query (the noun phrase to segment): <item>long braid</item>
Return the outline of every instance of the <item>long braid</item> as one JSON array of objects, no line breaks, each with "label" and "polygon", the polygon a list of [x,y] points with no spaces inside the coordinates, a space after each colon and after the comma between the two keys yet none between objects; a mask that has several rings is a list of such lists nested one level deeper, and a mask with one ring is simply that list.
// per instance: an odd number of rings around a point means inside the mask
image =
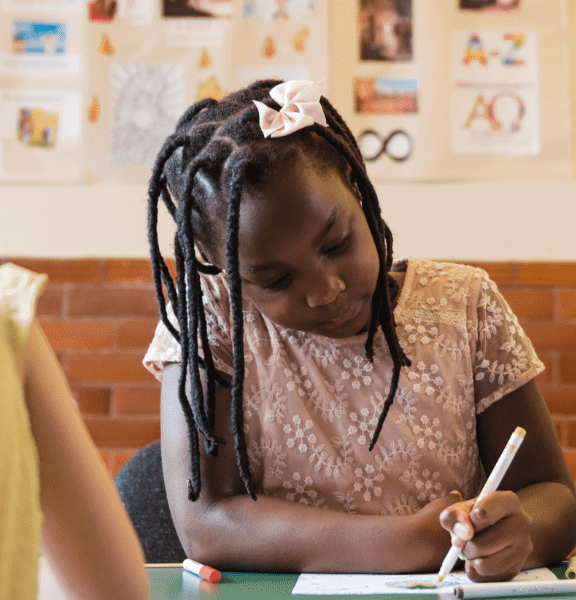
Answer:
[{"label": "long braid", "polygon": [[252,482],[247,460],[245,440],[243,430],[243,391],[244,369],[243,318],[241,284],[239,270],[238,247],[240,201],[242,190],[241,182],[245,165],[241,163],[237,163],[230,181],[230,192],[228,206],[226,248],[226,257],[229,282],[233,324],[233,376],[231,390],[232,397],[231,412],[232,429],[235,442],[236,456],[240,474],[251,497],[256,501],[256,496]]},{"label": "long braid", "polygon": [[[149,233],[154,281],[163,323],[182,346],[182,362],[178,393],[189,431],[191,475],[187,485],[190,500],[198,498],[201,488],[199,438],[201,433],[207,454],[215,455],[222,440],[214,437],[215,407],[215,385],[230,385],[215,368],[211,352],[200,283],[200,273],[215,274],[220,271],[216,266],[204,264],[198,260],[196,242],[207,248],[214,248],[215,237],[210,216],[226,214],[226,266],[228,274],[232,320],[233,374],[231,386],[231,421],[237,464],[248,493],[256,500],[256,495],[250,472],[244,435],[243,394],[244,366],[242,294],[238,260],[239,215],[242,192],[249,180],[255,185],[267,176],[267,169],[287,148],[263,142],[254,99],[278,109],[268,92],[281,81],[271,80],[258,82],[218,102],[206,99],[191,107],[179,120],[175,134],[166,141],[156,161],[149,189]],[[387,275],[392,263],[392,234],[382,219],[377,195],[366,173],[364,162],[355,138],[338,113],[326,99],[321,98],[329,127],[312,126],[290,136],[288,147],[299,147],[306,151],[320,152],[320,163],[326,155],[325,146],[315,141],[314,134],[321,137],[348,162],[359,190],[364,212],[378,253],[380,271],[374,296],[366,346],[366,357],[372,361],[373,341],[377,328],[380,324],[394,364],[390,389],[370,445],[373,449],[397,389],[401,366],[410,364],[398,342],[389,292],[393,282]],[[160,253],[157,236],[158,202],[161,197],[178,226],[174,247],[176,262],[176,288]],[[178,332],[168,317],[161,283],[165,285],[179,325]],[[189,402],[186,392],[188,372],[191,378],[192,395]],[[200,368],[205,371],[203,390]],[[172,197],[178,199],[178,208],[173,204]],[[195,175],[202,172],[202,183]]]}]

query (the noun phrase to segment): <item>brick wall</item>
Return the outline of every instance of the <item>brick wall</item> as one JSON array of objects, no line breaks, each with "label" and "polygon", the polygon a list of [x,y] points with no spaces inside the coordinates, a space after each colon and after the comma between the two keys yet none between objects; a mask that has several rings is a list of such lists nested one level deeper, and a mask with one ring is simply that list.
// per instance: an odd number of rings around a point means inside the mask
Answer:
[{"label": "brick wall", "polygon": [[[157,324],[157,308],[148,260],[142,259],[94,259],[62,260],[9,258],[15,263],[38,272],[47,273],[50,279],[38,307],[39,319],[62,364],[88,428],[113,477],[128,458],[141,447],[159,438],[159,385],[140,363]],[[506,297],[547,368],[539,377],[540,387],[550,410],[571,471],[576,480],[576,263],[517,262],[473,263],[486,269]]]}]

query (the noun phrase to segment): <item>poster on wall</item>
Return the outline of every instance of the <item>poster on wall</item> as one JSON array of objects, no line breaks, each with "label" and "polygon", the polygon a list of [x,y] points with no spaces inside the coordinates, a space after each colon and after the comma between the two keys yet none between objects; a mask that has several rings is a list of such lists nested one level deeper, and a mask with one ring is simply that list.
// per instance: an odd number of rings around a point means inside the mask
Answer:
[{"label": "poster on wall", "polygon": [[518,9],[520,5],[520,0],[459,0],[459,7],[462,9],[474,10],[486,12],[495,11],[509,11]]},{"label": "poster on wall", "polygon": [[537,36],[534,31],[487,30],[471,31],[454,31],[453,38],[453,81],[451,111],[452,148],[455,153],[535,155],[540,154],[540,108],[538,78],[538,59]]},{"label": "poster on wall", "polygon": [[318,82],[322,93],[328,94],[328,15],[327,0],[242,0],[237,32],[237,39],[242,40],[243,50],[242,56],[233,57],[235,88],[245,87],[257,80],[268,79],[288,80],[295,79],[312,80]]},{"label": "poster on wall", "polygon": [[82,50],[79,10],[82,4],[77,0],[0,0],[0,156],[0,181],[71,182],[81,181],[81,160],[82,134],[80,110],[81,103]]},{"label": "poster on wall", "polygon": [[381,0],[376,2],[372,0],[359,0],[359,25],[360,29],[359,42],[360,60],[365,61],[387,61],[396,62],[411,61],[413,57],[412,44],[412,0]]}]

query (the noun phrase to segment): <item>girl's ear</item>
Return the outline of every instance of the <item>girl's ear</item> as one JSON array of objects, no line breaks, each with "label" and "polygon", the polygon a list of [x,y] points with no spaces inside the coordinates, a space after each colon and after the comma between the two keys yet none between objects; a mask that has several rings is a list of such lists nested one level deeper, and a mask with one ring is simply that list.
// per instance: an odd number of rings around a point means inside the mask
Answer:
[{"label": "girl's ear", "polygon": [[210,257],[210,253],[198,243],[195,248],[197,257],[199,261],[206,265],[211,265],[221,270],[223,270],[221,266],[215,261]]}]

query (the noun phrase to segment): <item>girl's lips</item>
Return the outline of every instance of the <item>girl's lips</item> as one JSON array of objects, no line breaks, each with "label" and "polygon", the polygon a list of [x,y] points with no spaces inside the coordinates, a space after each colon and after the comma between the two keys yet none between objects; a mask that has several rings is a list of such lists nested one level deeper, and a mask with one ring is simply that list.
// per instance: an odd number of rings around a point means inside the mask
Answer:
[{"label": "girl's lips", "polygon": [[350,306],[344,313],[334,319],[330,320],[326,323],[337,326],[341,325],[346,322],[355,318],[358,314],[361,307],[361,302],[357,301]]}]

